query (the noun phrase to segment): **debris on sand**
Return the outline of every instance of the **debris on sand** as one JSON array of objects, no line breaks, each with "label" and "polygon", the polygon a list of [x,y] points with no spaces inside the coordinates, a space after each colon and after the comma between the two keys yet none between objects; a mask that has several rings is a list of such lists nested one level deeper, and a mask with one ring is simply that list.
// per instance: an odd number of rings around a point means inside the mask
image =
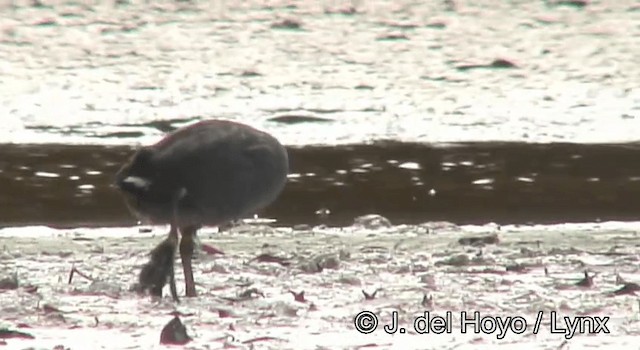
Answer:
[{"label": "debris on sand", "polygon": [[306,303],[306,300],[304,295],[304,291],[297,293],[291,290],[289,290],[289,294],[290,292],[293,296],[295,301],[297,302]]},{"label": "debris on sand", "polygon": [[[637,240],[635,227],[627,231],[588,230],[562,235],[555,232],[508,229],[506,234],[495,231],[492,227],[473,228],[447,234],[422,234],[398,225],[392,232],[351,232],[351,228],[297,235],[295,242],[286,231],[269,237],[268,244],[252,235],[238,235],[228,242],[226,236],[212,244],[224,244],[226,255],[207,262],[208,266],[226,266],[226,273],[209,273],[200,286],[204,293],[197,299],[185,299],[179,313],[169,314],[177,307],[166,294],[164,300],[136,300],[136,295],[124,293],[121,298],[112,298],[108,283],[122,289],[132,281],[125,274],[138,262],[142,265],[146,247],[156,239],[152,236],[135,238],[125,242],[117,237],[106,237],[104,246],[111,246],[107,260],[89,258],[93,254],[87,251],[74,257],[76,268],[96,279],[93,283],[75,275],[71,286],[66,284],[72,262],[57,256],[40,260],[39,249],[33,249],[32,256],[24,255],[18,266],[34,266],[29,270],[21,267],[18,273],[21,283],[17,290],[0,291],[6,302],[0,301],[0,326],[31,333],[39,343],[53,335],[48,350],[58,343],[75,350],[83,348],[76,332],[84,330],[98,335],[101,342],[128,342],[122,348],[163,348],[186,349],[205,342],[216,348],[250,348],[241,341],[266,335],[284,339],[255,342],[254,347],[288,348],[295,345],[299,333],[290,332],[291,327],[304,329],[309,321],[336,336],[352,325],[353,316],[366,309],[379,311],[390,308],[406,310],[405,317],[414,312],[464,308],[499,313],[519,310],[528,318],[536,318],[521,305],[550,305],[555,309],[582,315],[615,313],[634,323],[640,289],[632,265],[636,256],[608,257],[598,252],[607,252],[610,245],[622,245]],[[181,345],[161,345],[158,332],[176,316],[190,324],[184,336],[168,338],[165,342],[187,344]],[[481,248],[458,244],[458,238],[498,234],[501,244]],[[291,267],[261,263],[243,264],[262,253],[288,258]],[[336,271],[325,266],[322,273],[305,273],[299,269],[300,264],[325,261],[340,263]],[[19,251],[33,243],[29,238],[18,237],[12,243],[23,242],[11,250]],[[25,291],[26,283],[38,282],[39,290],[34,296]],[[16,347],[26,340],[5,338],[6,345],[0,349]],[[343,346],[352,349],[369,342],[363,337]],[[59,268],[58,276],[48,276],[52,259]],[[535,250],[536,254],[522,254],[523,244]],[[618,273],[626,280],[624,284],[613,285]],[[136,334],[151,334],[151,338],[131,336],[130,329]],[[225,345],[225,335],[233,334],[233,341]],[[109,262],[110,272],[104,273],[103,262]],[[624,252],[635,252],[635,247],[627,246]],[[474,337],[468,337],[470,344],[478,344]],[[535,249],[536,240],[542,242],[541,248]],[[399,233],[410,232],[413,236],[408,238]],[[391,250],[402,241],[402,249]],[[549,328],[541,327],[543,334],[548,334]],[[605,336],[604,341],[613,342],[614,338]],[[203,338],[193,332],[204,331]],[[18,324],[24,321],[31,329]],[[61,331],[49,332],[53,326]],[[548,277],[542,275],[546,266]],[[565,225],[557,230],[564,233]],[[576,269],[580,261],[584,267]]]},{"label": "debris on sand", "polygon": [[6,290],[17,289],[19,286],[18,278],[17,273],[15,273],[10,276],[0,279],[0,290]]},{"label": "debris on sand", "polygon": [[622,285],[626,283],[627,283],[622,277],[619,273],[616,273],[616,277],[615,284],[618,285]]},{"label": "debris on sand", "polygon": [[375,39],[378,41],[394,41],[405,40],[409,40],[409,38],[406,34],[400,33],[389,33],[391,34],[386,34],[379,37]]},{"label": "debris on sand", "polygon": [[464,237],[459,239],[458,242],[461,245],[482,246],[490,244],[499,244],[499,239],[497,234],[492,234],[487,236],[482,236]]},{"label": "debris on sand", "polygon": [[225,300],[232,303],[236,302],[240,302],[250,300],[259,297],[265,298],[265,294],[261,291],[256,288],[249,288],[237,294],[237,296],[229,297],[221,297],[221,299]]},{"label": "debris on sand", "polygon": [[254,261],[268,263],[276,263],[281,265],[282,266],[289,266],[290,264],[289,259],[275,256],[267,253],[263,253],[248,261],[248,263],[250,263]]},{"label": "debris on sand", "polygon": [[160,344],[169,345],[184,345],[193,340],[187,335],[186,328],[178,316],[174,316],[174,317],[162,330],[160,338]]},{"label": "debris on sand", "polygon": [[68,284],[71,284],[73,280],[74,275],[76,274],[88,280],[93,281],[94,281],[94,279],[86,274],[85,274],[80,271],[74,266],[73,265],[70,271],[68,280]]},{"label": "debris on sand", "polygon": [[520,273],[521,272],[525,272],[528,270],[527,266],[526,266],[522,264],[515,264],[511,265],[507,265],[505,268],[507,272],[516,272]]},{"label": "debris on sand", "polygon": [[224,252],[221,250],[217,248],[207,244],[202,244],[201,247],[202,251],[209,255],[224,255]]},{"label": "debris on sand", "polygon": [[612,292],[612,294],[617,296],[622,295],[635,295],[636,291],[640,291],[640,287],[637,283],[629,282],[624,284],[621,288],[617,290]]},{"label": "debris on sand", "polygon": [[456,67],[457,70],[462,71],[466,71],[474,69],[479,69],[483,68],[488,69],[500,69],[513,68],[517,68],[517,64],[505,59],[499,58],[494,60],[489,64],[470,64],[460,65]]},{"label": "debris on sand", "polygon": [[282,115],[270,118],[269,121],[274,122],[292,125],[290,124],[311,123],[325,123],[334,122],[334,120],[328,118],[324,118],[311,115],[305,115],[299,114],[301,115],[291,114]]},{"label": "debris on sand", "polygon": [[[259,337],[250,339],[242,342],[244,344],[250,344],[252,345],[253,343],[265,341],[274,341],[272,340],[278,341],[282,341],[284,340],[279,338],[268,336],[262,336],[264,337]],[[250,347],[253,348],[253,347],[254,346]]]},{"label": "debris on sand", "polygon": [[9,339],[13,338],[20,339],[35,339],[35,337],[30,334],[6,328],[0,328],[0,339]]},{"label": "debris on sand", "polygon": [[593,280],[593,276],[590,276],[586,270],[584,272],[584,278],[577,282],[575,286],[584,287],[591,288],[594,284]]},{"label": "debris on sand", "polygon": [[218,316],[221,318],[226,318],[233,317],[232,312],[228,310],[222,309],[217,309],[218,313]]},{"label": "debris on sand", "polygon": [[302,26],[300,22],[296,20],[290,19],[284,19],[284,20],[271,24],[271,28],[276,29],[297,30],[301,30]]},{"label": "debris on sand", "polygon": [[423,297],[421,301],[421,305],[424,307],[429,307],[429,308],[433,307],[434,302],[433,301],[433,296],[425,293],[424,295],[423,293]]},{"label": "debris on sand", "polygon": [[42,307],[42,311],[46,314],[53,314],[51,313],[58,314],[63,314],[64,312],[57,308],[49,304],[44,304]]},{"label": "debris on sand", "polygon": [[362,291],[363,294],[365,298],[365,300],[373,300],[375,299],[377,294],[380,289],[376,289],[370,294],[363,290]]},{"label": "debris on sand", "polygon": [[335,14],[344,15],[354,15],[358,13],[358,10],[353,6],[346,6],[348,7],[334,8],[325,8],[324,10],[324,14],[331,15]]}]

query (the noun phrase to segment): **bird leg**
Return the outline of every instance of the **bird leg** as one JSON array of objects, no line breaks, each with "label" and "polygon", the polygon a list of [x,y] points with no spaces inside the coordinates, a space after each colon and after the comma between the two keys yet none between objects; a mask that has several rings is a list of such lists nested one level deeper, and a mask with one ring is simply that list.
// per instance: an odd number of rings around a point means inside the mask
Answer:
[{"label": "bird leg", "polygon": [[194,250],[194,239],[197,231],[200,227],[196,225],[189,226],[181,227],[181,236],[180,247],[179,247],[181,259],[183,266],[185,281],[186,297],[195,297],[196,293],[192,267],[192,258]]}]

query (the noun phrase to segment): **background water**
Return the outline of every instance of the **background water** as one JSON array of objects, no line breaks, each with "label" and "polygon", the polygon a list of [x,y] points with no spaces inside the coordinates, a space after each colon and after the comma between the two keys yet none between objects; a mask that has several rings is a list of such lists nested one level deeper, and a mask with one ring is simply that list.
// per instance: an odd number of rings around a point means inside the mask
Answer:
[{"label": "background water", "polygon": [[[344,226],[352,224],[355,217],[373,213],[385,216],[394,224],[418,224],[428,221],[449,221],[461,224],[481,224],[492,222],[507,224],[586,222],[617,220],[636,220],[640,214],[640,163],[638,159],[640,144],[609,144],[587,145],[567,144],[469,143],[437,147],[421,144],[389,142],[364,145],[288,148],[291,166],[288,184],[278,200],[259,215],[275,219],[278,226],[310,225]],[[125,206],[122,195],[112,186],[114,175],[134,150],[127,146],[47,145],[3,145],[0,178],[0,223],[5,226],[38,224],[60,227],[89,226],[127,226],[136,222]]]},{"label": "background water", "polygon": [[[591,1],[583,7],[567,1],[305,1],[301,2],[273,1],[99,2],[43,1],[41,6],[28,6],[29,2],[3,0],[0,37],[0,112],[3,122],[0,139],[6,142],[121,144],[150,143],[162,135],[166,125],[178,126],[199,118],[220,117],[243,121],[272,132],[288,145],[361,143],[382,139],[427,142],[475,141],[576,142],[619,142],[638,141],[640,100],[638,54],[640,50],[640,9],[636,0]],[[290,124],[271,121],[282,115],[323,117],[323,122]]]}]

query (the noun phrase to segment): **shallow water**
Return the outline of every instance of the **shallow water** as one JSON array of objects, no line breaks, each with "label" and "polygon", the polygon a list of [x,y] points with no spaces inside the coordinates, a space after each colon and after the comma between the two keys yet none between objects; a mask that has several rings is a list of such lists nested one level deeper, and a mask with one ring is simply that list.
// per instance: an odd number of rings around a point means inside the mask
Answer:
[{"label": "shallow water", "polygon": [[[589,145],[561,144],[546,145],[502,143],[461,144],[442,146],[400,143],[382,143],[369,145],[288,148],[291,165],[289,180],[282,195],[258,216],[276,220],[275,226],[314,225],[344,226],[352,224],[355,217],[375,213],[385,216],[394,224],[414,224],[427,221],[446,221],[480,224],[491,222],[506,224],[585,222],[616,220],[640,220],[640,164],[637,160],[640,144]],[[56,227],[95,226],[123,226],[135,224],[134,217],[129,213],[119,192],[111,186],[116,172],[134,150],[126,146],[0,145],[0,151],[4,156],[0,163],[0,206],[0,225],[48,225]]]},{"label": "shallow water", "polygon": [[[225,255],[208,255],[201,251],[194,266],[199,297],[173,304],[167,294],[160,303],[128,291],[146,257],[148,250],[166,235],[165,227],[154,227],[144,233],[133,227],[59,230],[37,227],[0,229],[0,258],[5,274],[17,274],[20,288],[0,290],[0,326],[23,331],[35,336],[35,340],[7,339],[7,349],[51,349],[58,344],[71,349],[160,349],[159,332],[177,310],[193,340],[184,349],[362,349],[511,349],[524,346],[531,349],[588,348],[636,349],[640,329],[640,312],[636,295],[611,295],[625,283],[640,281],[638,269],[638,222],[537,226],[460,226],[444,223],[392,226],[380,225],[362,218],[358,225],[332,229],[320,227],[302,230],[241,225],[221,234],[206,228],[200,234],[203,243],[222,249]],[[529,327],[520,335],[510,331],[500,340],[496,334],[462,332],[459,322],[461,312],[481,311],[481,316],[522,317]],[[554,310],[557,316],[611,317],[606,324],[610,334],[576,334],[572,337],[550,332],[550,316]],[[413,319],[426,311],[442,316],[449,310],[454,314],[451,334],[419,334],[411,328]],[[370,334],[359,334],[354,328],[354,317],[365,309],[381,317],[378,330]],[[460,237],[498,235],[499,243],[476,246],[460,245]],[[392,311],[398,312],[400,325],[407,328],[406,334],[387,335],[382,327],[390,322]],[[290,259],[291,266],[249,261],[262,252]],[[585,269],[594,278],[591,286],[577,287]],[[73,266],[94,280],[75,276],[70,285],[67,280]],[[297,302],[289,291],[304,292],[304,302]],[[533,332],[538,311],[543,311],[539,331]],[[237,296],[254,287],[258,293],[242,299]],[[177,273],[179,293],[183,294],[182,272]],[[370,294],[379,289],[374,299],[366,300],[362,291]],[[432,303],[420,304],[426,294]],[[564,327],[560,318],[556,329]]]},{"label": "shallow water", "polygon": [[[288,145],[360,143],[380,139],[425,142],[492,141],[552,142],[637,142],[640,128],[637,54],[640,50],[640,8],[635,0],[591,1],[585,6],[567,6],[565,1],[380,1],[323,2],[244,1],[235,5],[224,1],[131,3],[119,5],[104,1],[93,4],[43,0],[44,7],[25,6],[25,2],[8,2],[0,14],[0,80],[0,139],[6,142],[121,144],[145,144],[160,135],[166,123],[177,126],[199,118],[219,117],[243,121],[274,133]],[[284,115],[321,117],[325,122],[278,123],[269,120]],[[499,68],[486,67],[498,59],[514,63],[514,68]]]}]

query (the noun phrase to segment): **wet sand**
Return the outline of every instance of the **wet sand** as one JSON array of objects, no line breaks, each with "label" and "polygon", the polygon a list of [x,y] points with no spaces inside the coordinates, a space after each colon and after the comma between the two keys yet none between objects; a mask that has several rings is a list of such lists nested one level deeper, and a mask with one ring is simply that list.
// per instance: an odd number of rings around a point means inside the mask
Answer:
[{"label": "wet sand", "polygon": [[[104,0],[93,4],[42,0],[43,6],[25,6],[26,1],[15,1],[19,6],[6,6],[1,14],[0,47],[2,84],[0,90],[1,139],[5,142],[120,144],[146,144],[163,133],[156,128],[160,120],[179,125],[201,118],[220,117],[246,122],[273,133],[288,145],[364,143],[379,139],[417,142],[502,141],[527,142],[571,142],[588,143],[637,141],[640,128],[637,54],[640,50],[640,12],[636,0],[588,1],[585,6],[568,6],[569,1],[394,1],[338,2],[244,1],[238,4],[220,1],[157,1],[115,5]],[[324,118],[324,122],[280,123],[271,119],[291,115]]]},{"label": "wet sand", "polygon": [[[148,248],[163,238],[167,228],[157,226],[149,233],[139,233],[137,228],[52,230],[38,227],[0,229],[1,259],[5,275],[17,274],[19,289],[0,290],[0,325],[32,334],[36,339],[6,339],[7,349],[51,349],[58,344],[71,349],[159,349],[160,330],[178,310],[192,340],[185,349],[444,349],[511,349],[524,346],[531,349],[636,348],[640,327],[639,301],[635,295],[611,295],[626,282],[640,282],[638,267],[638,223],[616,223],[546,226],[458,226],[441,222],[412,226],[389,226],[360,218],[357,225],[334,229],[318,227],[307,231],[244,225],[220,234],[211,229],[203,229],[202,242],[224,250],[224,255],[199,254],[195,271],[199,296],[174,305],[167,294],[160,303],[128,291],[141,265],[147,260]],[[496,335],[460,331],[460,312],[480,311],[482,316],[522,317],[528,325],[521,335],[509,332],[500,340]],[[559,315],[556,330],[564,327],[562,316],[610,317],[606,324],[610,334],[576,334],[572,337],[551,333],[550,318],[553,310]],[[443,317],[448,310],[454,314],[451,333],[422,335],[413,330],[412,320],[426,311]],[[355,330],[354,317],[365,309],[381,317],[377,331],[362,335]],[[474,246],[460,244],[458,239],[496,234],[500,242]],[[407,329],[405,334],[387,335],[383,329],[397,310],[399,323]],[[288,258],[289,266],[250,260],[263,253]],[[76,275],[70,285],[67,280],[72,266],[95,280],[91,281]],[[593,278],[592,285],[576,286],[586,269]],[[539,311],[544,314],[536,335],[533,328]],[[304,292],[303,301],[295,301],[292,292]],[[178,273],[179,293],[183,293],[183,280]],[[375,298],[366,301],[363,291],[371,295],[376,290]]]}]

